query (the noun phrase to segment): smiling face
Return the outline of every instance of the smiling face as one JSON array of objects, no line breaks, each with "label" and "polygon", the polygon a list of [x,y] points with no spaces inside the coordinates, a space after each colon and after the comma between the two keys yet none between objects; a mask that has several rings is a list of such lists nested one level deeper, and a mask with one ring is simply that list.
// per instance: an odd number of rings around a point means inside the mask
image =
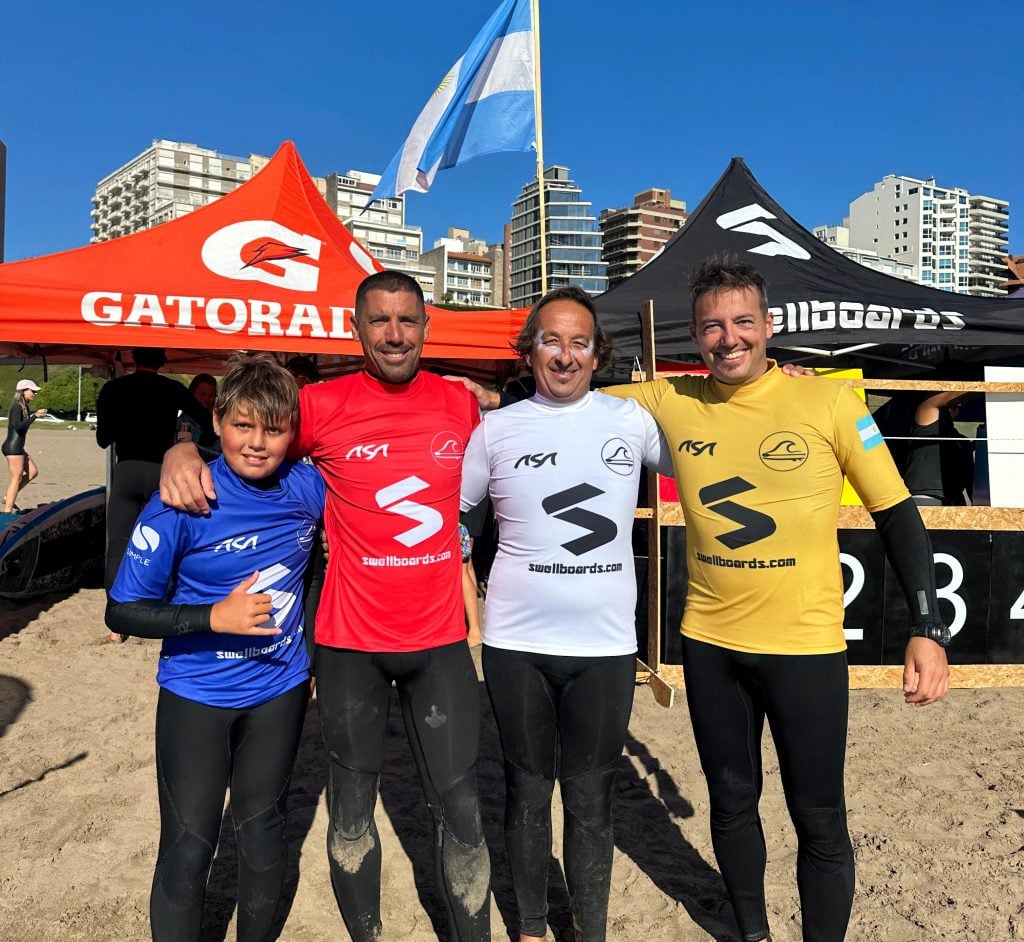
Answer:
[{"label": "smiling face", "polygon": [[545,304],[538,313],[538,327],[532,351],[526,358],[535,378],[538,394],[553,402],[568,403],[580,399],[588,393],[596,362],[594,335],[595,329],[594,318],[583,305],[568,299],[557,299]]},{"label": "smiling face", "polygon": [[353,319],[364,354],[365,367],[373,376],[386,382],[398,384],[410,381],[416,375],[425,340],[429,337],[429,320],[417,295],[407,291],[389,291],[374,289],[367,292],[361,309]]},{"label": "smiling face", "polygon": [[240,406],[223,418],[214,412],[214,428],[220,437],[223,456],[228,465],[240,478],[250,481],[262,480],[274,474],[285,459],[295,429],[290,420],[284,419],[279,422],[266,424],[253,416],[248,408]]},{"label": "smiling face", "polygon": [[766,343],[773,334],[773,320],[761,309],[759,293],[752,286],[740,289],[728,288],[703,293],[696,301],[690,326],[691,337],[698,347],[704,361],[717,381],[729,385],[740,385],[754,381],[767,370]]}]

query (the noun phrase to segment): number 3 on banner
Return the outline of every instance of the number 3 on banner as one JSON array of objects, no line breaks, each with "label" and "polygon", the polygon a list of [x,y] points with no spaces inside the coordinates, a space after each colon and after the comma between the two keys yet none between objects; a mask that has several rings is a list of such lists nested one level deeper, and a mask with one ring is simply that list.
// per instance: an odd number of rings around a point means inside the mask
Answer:
[{"label": "number 3 on banner", "polygon": [[962,565],[956,557],[946,553],[935,553],[933,558],[936,566],[942,564],[948,567],[950,571],[950,581],[944,586],[937,586],[936,593],[938,598],[948,600],[954,608],[954,617],[949,626],[950,635],[955,637],[965,625],[967,614],[967,608],[965,600],[956,591],[963,583],[964,574]]}]

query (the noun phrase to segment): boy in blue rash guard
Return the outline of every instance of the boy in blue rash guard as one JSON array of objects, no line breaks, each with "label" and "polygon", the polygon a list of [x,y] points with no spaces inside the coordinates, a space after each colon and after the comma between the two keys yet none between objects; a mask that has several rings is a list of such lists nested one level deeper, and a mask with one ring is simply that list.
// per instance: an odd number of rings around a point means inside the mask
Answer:
[{"label": "boy in blue rash guard", "polygon": [[269,360],[247,359],[233,365],[221,385],[214,408],[214,420],[224,453],[210,466],[219,499],[208,516],[192,515],[164,506],[156,494],[140,515],[110,593],[106,618],[111,631],[164,640],[157,675],[160,688],[156,724],[156,766],[161,815],[161,837],[150,902],[152,936],[158,942],[199,939],[205,891],[228,787],[239,855],[238,939],[253,942],[270,939],[286,866],[285,802],[308,699],[310,669],[304,637],[302,593],[304,576],[325,498],[324,480],[312,466],[286,461],[287,450],[298,424],[298,390],[290,373]]}]

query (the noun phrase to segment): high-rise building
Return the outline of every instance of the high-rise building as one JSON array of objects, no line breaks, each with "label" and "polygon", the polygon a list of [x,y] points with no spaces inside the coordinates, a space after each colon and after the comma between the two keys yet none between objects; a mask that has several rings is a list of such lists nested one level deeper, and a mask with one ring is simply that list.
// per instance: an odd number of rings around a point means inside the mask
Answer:
[{"label": "high-rise building", "polygon": [[396,197],[375,201],[370,208],[366,209],[369,196],[380,181],[380,175],[358,170],[348,170],[345,174],[333,173],[326,177],[326,198],[329,206],[360,243],[386,268],[404,272],[418,281],[428,303],[433,301],[436,295],[433,269],[421,265],[422,243],[422,229],[406,224],[404,197]]},{"label": "high-rise building", "polygon": [[1009,202],[997,198],[973,195],[963,189],[938,186],[934,178],[924,180],[902,176],[887,175],[868,192],[863,194],[850,204],[850,242],[853,247],[871,249],[880,255],[912,263],[917,267],[921,283],[945,290],[980,296],[999,296],[1005,293],[1001,285],[1008,239]]},{"label": "high-rise building", "polygon": [[467,229],[449,228],[446,237],[435,240],[434,248],[422,254],[421,265],[434,271],[434,296],[436,302],[493,307],[503,307],[504,248],[502,244],[489,245],[483,240],[472,238]]},{"label": "high-rise building", "polygon": [[635,195],[632,206],[615,209],[606,209],[601,212],[599,222],[603,237],[603,258],[608,264],[609,287],[613,287],[633,274],[657,254],[668,240],[685,222],[688,216],[685,201],[672,199],[668,189],[651,188]]},{"label": "high-rise building", "polygon": [[[547,240],[546,259],[548,289],[572,284],[593,295],[603,293],[608,288],[607,265],[601,258],[602,238],[592,211],[592,204],[582,198],[582,191],[569,176],[569,168],[551,165],[544,172],[545,214]],[[541,263],[538,185],[536,179],[525,185],[513,205],[510,251],[511,257],[510,302],[513,307],[530,307],[541,295]]]},{"label": "high-rise building", "polygon": [[856,248],[850,245],[850,231],[848,225],[821,226],[815,227],[813,231],[814,236],[845,257],[864,266],[904,280],[917,281],[917,269],[912,263],[896,259],[883,257],[873,250]]},{"label": "high-rise building", "polygon": [[191,144],[156,139],[149,148],[99,182],[92,200],[91,242],[95,243],[139,231],[188,214],[231,191],[251,177],[252,158],[233,157]]}]

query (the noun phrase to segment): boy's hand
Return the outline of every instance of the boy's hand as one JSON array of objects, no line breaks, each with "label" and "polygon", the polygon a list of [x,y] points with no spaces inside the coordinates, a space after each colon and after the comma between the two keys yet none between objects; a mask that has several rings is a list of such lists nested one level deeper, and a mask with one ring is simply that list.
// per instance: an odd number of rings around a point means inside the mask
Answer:
[{"label": "boy's hand", "polygon": [[211,631],[218,633],[264,636],[280,634],[281,629],[277,627],[259,627],[271,620],[272,599],[269,594],[248,592],[260,576],[258,570],[233,589],[226,598],[212,606],[210,618]]}]

